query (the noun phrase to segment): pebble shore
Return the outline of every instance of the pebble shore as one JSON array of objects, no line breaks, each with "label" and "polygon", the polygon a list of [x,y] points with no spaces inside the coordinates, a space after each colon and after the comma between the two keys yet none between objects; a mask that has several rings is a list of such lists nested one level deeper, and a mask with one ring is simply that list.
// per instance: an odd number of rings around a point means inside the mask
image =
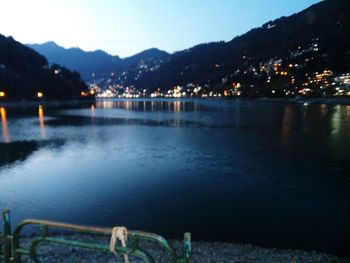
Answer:
[{"label": "pebble shore", "polygon": [[[350,263],[350,259],[342,259],[335,256],[317,252],[308,252],[297,250],[263,248],[258,246],[237,244],[217,242],[198,242],[194,241],[192,244],[192,255],[193,263],[285,263],[314,263],[318,262],[323,263]],[[125,262],[122,254],[115,255],[111,253],[106,253],[94,252],[81,249],[51,245],[49,246],[44,245],[39,248],[38,253],[40,256],[40,262],[45,263],[54,263],[58,262],[73,263],[114,263]],[[153,244],[147,242],[143,242],[139,244],[148,252],[152,255],[156,262],[163,263],[169,262],[169,258],[167,257],[166,253]],[[102,244],[110,244],[107,238],[72,236],[68,239],[79,240],[87,242],[96,242]],[[174,240],[170,242],[177,254],[182,255],[182,242]],[[144,262],[130,256],[130,263],[135,263]],[[23,247],[29,241],[24,238]],[[26,259],[22,263],[31,262]]]}]

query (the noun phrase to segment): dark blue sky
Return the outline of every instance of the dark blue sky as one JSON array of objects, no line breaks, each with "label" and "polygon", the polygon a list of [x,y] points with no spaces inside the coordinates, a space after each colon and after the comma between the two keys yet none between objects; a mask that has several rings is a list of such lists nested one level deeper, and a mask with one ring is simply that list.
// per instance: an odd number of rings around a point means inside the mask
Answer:
[{"label": "dark blue sky", "polygon": [[46,0],[34,0],[30,1],[20,0],[0,0],[0,33],[13,36],[18,40],[25,43],[42,43],[48,41],[54,41],[65,47],[80,47],[86,50],[102,49],[112,54],[124,57],[134,54],[148,48],[155,47],[171,52],[188,48],[200,43],[224,40],[227,41],[238,35],[245,33],[252,28],[257,27],[270,20],[283,16],[287,16],[300,11],[319,1],[319,0],[184,0]]}]

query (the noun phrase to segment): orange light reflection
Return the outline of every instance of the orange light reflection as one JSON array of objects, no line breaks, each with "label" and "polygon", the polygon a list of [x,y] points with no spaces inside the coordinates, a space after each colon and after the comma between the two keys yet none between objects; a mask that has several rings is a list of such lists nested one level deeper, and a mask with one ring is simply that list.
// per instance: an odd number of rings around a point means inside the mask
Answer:
[{"label": "orange light reflection", "polygon": [[90,108],[91,110],[91,117],[95,118],[94,117],[96,116],[95,111],[95,107],[92,103]]},{"label": "orange light reflection", "polygon": [[181,110],[181,102],[179,101],[174,101],[174,112],[180,112]]},{"label": "orange light reflection", "polygon": [[39,104],[38,113],[39,120],[40,126],[40,133],[42,138],[45,138],[46,136],[45,126],[44,121],[44,111],[42,106],[40,105]]},{"label": "orange light reflection", "polygon": [[1,107],[0,110],[1,119],[2,127],[3,140],[5,143],[9,143],[10,141],[9,133],[7,123],[6,109],[3,107]]},{"label": "orange light reflection", "polygon": [[291,135],[293,131],[294,113],[293,108],[290,106],[286,106],[284,110],[284,113],[282,123],[282,139],[285,143],[288,140]]}]

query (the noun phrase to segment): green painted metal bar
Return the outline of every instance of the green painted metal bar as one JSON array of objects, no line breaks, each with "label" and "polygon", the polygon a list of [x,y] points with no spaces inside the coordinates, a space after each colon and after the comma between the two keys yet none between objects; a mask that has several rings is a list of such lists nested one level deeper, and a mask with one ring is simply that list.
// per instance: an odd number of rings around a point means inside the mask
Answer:
[{"label": "green painted metal bar", "polygon": [[0,263],[2,263],[4,260],[3,251],[3,247],[4,239],[3,234],[0,228]]},{"label": "green painted metal bar", "polygon": [[[22,221],[11,235],[10,214],[9,210],[3,213],[4,223],[4,231],[2,238],[4,241],[4,247],[1,255],[0,251],[0,263],[2,259],[6,263],[22,263],[22,256],[29,256],[33,262],[39,262],[37,254],[37,248],[42,244],[53,244],[105,252],[110,252],[109,244],[105,245],[61,238],[49,237],[48,232],[49,229],[57,229],[74,232],[81,234],[91,234],[96,235],[111,236],[112,232],[112,228],[107,228],[84,226],[51,221],[31,219]],[[176,255],[173,249],[167,240],[157,234],[140,231],[128,231],[128,237],[129,241],[126,247],[116,247],[115,249],[118,253],[131,255],[141,259],[148,263],[153,263],[154,261],[152,257],[145,251],[139,247],[139,241],[142,240],[150,241],[155,243],[163,249],[169,256],[170,262],[177,263],[191,263],[191,237],[190,233],[184,233],[184,256],[179,258]],[[28,225],[39,227],[40,229],[40,236],[31,240],[29,249],[24,249],[20,247],[20,242],[21,232],[25,226],[30,226]]]},{"label": "green painted metal bar", "polygon": [[3,255],[5,263],[10,262],[11,258],[12,242],[11,229],[10,212],[9,210],[5,210],[3,213],[3,240],[4,242]]},{"label": "green painted metal bar", "polygon": [[[13,243],[15,248],[19,248],[20,233],[23,228],[28,225],[36,225],[40,226],[43,225],[57,229],[68,230],[81,233],[91,234],[95,234],[111,236],[112,232],[112,228],[106,228],[83,226],[63,223],[51,221],[31,219],[28,219],[19,224],[15,230],[13,236]],[[174,251],[168,242],[162,237],[156,234],[142,231],[128,231],[129,238],[136,238],[155,242],[159,244],[168,254],[172,262],[176,262],[176,256]]]}]

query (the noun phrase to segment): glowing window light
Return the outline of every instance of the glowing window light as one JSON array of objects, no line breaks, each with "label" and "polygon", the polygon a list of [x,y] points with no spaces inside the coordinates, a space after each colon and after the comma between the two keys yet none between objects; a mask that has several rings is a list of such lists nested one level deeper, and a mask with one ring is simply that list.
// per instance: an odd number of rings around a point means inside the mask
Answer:
[{"label": "glowing window light", "polygon": [[6,93],[4,91],[0,91],[0,97],[5,97],[6,95]]},{"label": "glowing window light", "polygon": [[41,92],[37,92],[37,96],[38,98],[42,98],[43,97],[43,93]]}]

